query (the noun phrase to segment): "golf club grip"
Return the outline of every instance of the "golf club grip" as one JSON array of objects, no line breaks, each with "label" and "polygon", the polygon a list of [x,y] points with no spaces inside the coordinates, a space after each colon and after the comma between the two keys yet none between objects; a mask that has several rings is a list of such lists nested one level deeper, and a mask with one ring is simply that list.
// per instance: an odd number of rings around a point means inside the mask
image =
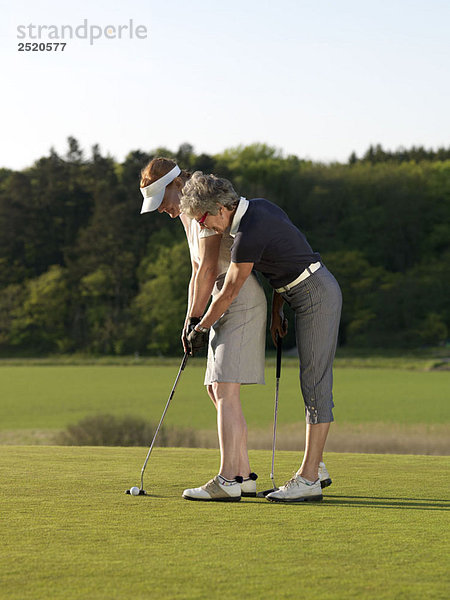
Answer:
[{"label": "golf club grip", "polygon": [[276,378],[279,379],[281,374],[281,369],[282,349],[282,337],[280,337],[277,333],[277,345],[276,374]]},{"label": "golf club grip", "polygon": [[185,352],[181,365],[180,370],[183,371],[187,363],[189,357],[189,353],[187,352]]}]

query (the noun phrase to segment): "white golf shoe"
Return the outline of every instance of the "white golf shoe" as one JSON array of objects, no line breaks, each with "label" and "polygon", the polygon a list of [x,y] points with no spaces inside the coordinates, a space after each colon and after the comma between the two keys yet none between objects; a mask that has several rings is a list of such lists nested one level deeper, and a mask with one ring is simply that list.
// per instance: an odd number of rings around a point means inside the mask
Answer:
[{"label": "white golf shoe", "polygon": [[320,481],[318,478],[314,483],[307,482],[302,476],[296,474],[287,482],[276,491],[271,492],[266,496],[267,500],[274,502],[296,502],[319,501],[323,499]]},{"label": "white golf shoe", "polygon": [[189,500],[206,501],[236,502],[241,500],[241,485],[236,480],[228,481],[218,475],[202,486],[197,488],[185,489],[182,495],[182,497]]},{"label": "white golf shoe", "polygon": [[333,483],[332,482],[329,472],[327,470],[324,462],[320,462],[319,465],[318,474],[320,482],[321,488],[324,488],[329,486]]},{"label": "white golf shoe", "polygon": [[248,477],[243,479],[241,486],[241,493],[242,497],[256,497],[256,479],[259,477],[254,473],[250,473]]}]

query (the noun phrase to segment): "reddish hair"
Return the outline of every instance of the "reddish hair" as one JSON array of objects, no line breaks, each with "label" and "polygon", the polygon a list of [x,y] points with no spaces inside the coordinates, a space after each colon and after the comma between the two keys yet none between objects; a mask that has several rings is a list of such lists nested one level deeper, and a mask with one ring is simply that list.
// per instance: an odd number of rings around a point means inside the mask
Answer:
[{"label": "reddish hair", "polygon": [[[175,167],[176,163],[174,160],[162,157],[158,157],[153,159],[142,169],[141,174],[140,187],[145,187],[156,181],[165,175]],[[180,175],[174,180],[181,179],[184,185],[191,176],[191,174],[187,171],[182,170]]]}]

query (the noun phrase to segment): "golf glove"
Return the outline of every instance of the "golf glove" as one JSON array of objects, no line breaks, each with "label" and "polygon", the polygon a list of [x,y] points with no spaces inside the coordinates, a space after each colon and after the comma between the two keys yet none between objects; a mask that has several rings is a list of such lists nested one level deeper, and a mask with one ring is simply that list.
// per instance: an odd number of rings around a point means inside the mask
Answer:
[{"label": "golf glove", "polygon": [[189,317],[187,321],[186,329],[187,331],[187,335],[191,333],[191,332],[195,327],[196,325],[200,323],[201,319],[202,318],[194,317]]},{"label": "golf glove", "polygon": [[189,353],[193,356],[200,350],[207,345],[209,336],[209,330],[205,332],[201,332],[194,329],[188,334],[187,339],[188,349]]},{"label": "golf glove", "polygon": [[189,350],[189,345],[187,339],[187,337],[198,323],[200,323],[201,318],[195,317],[190,317],[186,319],[183,329],[181,338],[184,350],[187,351]]}]

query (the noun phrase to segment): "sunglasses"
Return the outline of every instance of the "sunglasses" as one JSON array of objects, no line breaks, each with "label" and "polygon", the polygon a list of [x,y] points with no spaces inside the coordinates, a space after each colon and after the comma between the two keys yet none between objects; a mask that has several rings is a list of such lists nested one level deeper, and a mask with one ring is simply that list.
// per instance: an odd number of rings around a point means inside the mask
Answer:
[{"label": "sunglasses", "polygon": [[197,220],[198,223],[201,227],[205,227],[204,223],[209,213],[208,214],[208,211],[201,216],[201,218]]}]

